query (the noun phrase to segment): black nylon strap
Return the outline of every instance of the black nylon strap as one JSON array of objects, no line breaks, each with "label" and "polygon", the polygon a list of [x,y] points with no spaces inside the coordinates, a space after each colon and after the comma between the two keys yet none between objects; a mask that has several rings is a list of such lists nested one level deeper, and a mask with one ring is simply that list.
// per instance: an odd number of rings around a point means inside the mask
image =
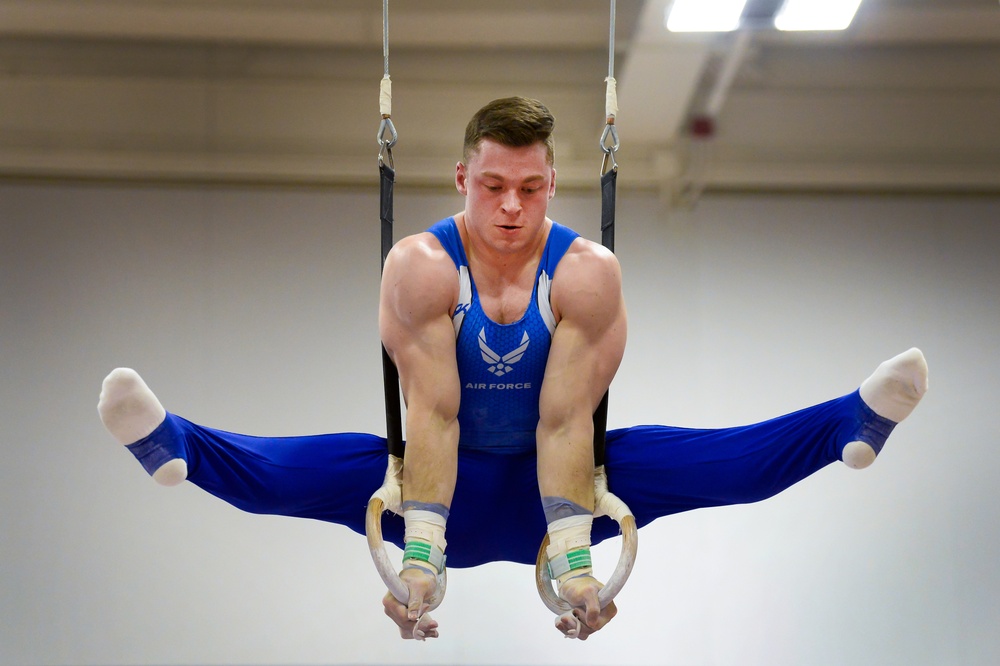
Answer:
[{"label": "black nylon strap", "polygon": [[[388,454],[403,458],[402,418],[398,371],[388,354],[384,346],[382,346],[382,357]],[[394,170],[382,161],[379,168],[380,174],[380,213],[381,235],[381,264],[383,268],[387,256],[393,245],[393,204]]]},{"label": "black nylon strap", "polygon": [[[617,169],[611,169],[601,177],[601,191],[602,195],[601,218],[602,244],[610,251],[614,252],[616,192]],[[609,393],[606,392],[593,416],[594,428],[594,454],[595,466],[603,465],[605,461],[605,450]]]},{"label": "black nylon strap", "polygon": [[383,268],[387,256],[393,245],[393,204],[394,170],[383,162],[380,162],[380,212],[381,234],[381,264]]},{"label": "black nylon strap", "polygon": [[602,234],[602,245],[614,253],[616,191],[617,169],[613,169],[601,177],[602,204],[601,225]]}]

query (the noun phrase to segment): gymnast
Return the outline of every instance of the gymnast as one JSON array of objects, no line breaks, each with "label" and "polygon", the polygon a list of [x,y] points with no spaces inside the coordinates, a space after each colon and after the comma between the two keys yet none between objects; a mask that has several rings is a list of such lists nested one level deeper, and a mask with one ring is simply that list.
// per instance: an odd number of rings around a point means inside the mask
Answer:
[{"label": "gymnast", "polygon": [[[617,524],[605,517],[594,518],[593,413],[618,369],[626,344],[626,317],[619,264],[612,253],[545,216],[556,188],[551,113],[536,100],[517,97],[495,100],[478,111],[467,126],[462,159],[455,168],[455,185],[466,201],[463,211],[395,244],[384,263],[378,323],[383,344],[398,369],[407,412],[401,517],[388,513],[383,521],[385,538],[404,550],[401,577],[410,593],[406,605],[387,594],[382,605],[404,638],[437,638],[439,626],[425,613],[446,563],[450,567],[472,567],[496,560],[533,564],[540,539],[548,533],[547,558],[559,594],[582,625],[577,633],[562,617],[555,624],[564,634],[585,639],[616,616],[613,602],[602,609],[597,600],[602,584],[593,575],[589,547],[619,533]],[[858,469],[871,465],[895,425],[909,415],[927,389],[927,365],[915,347],[883,363],[851,394],[754,425],[719,429],[637,426],[607,432],[605,464],[610,489],[630,507],[640,527],[664,516],[696,508],[754,502],[773,496],[836,460]],[[174,485],[187,480],[244,511],[318,519],[343,525],[363,535],[366,502],[382,482],[386,468],[386,439],[371,434],[349,433],[279,438],[252,437],[199,426],[167,411],[135,371],[119,367],[104,380],[97,410],[105,426],[161,485]]]}]

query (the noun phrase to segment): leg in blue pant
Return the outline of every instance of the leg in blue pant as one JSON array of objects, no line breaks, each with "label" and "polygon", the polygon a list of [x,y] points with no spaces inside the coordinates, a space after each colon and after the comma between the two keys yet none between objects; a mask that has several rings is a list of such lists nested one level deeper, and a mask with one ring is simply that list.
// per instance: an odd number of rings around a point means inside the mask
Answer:
[{"label": "leg in blue pant", "polygon": [[661,426],[640,426],[608,432],[607,463],[610,489],[631,508],[640,527],[660,517],[698,508],[757,502],[777,494],[831,463],[841,460],[844,447],[851,441],[868,440],[879,449],[895,424],[868,409],[857,391],[840,398],[786,415],[751,425],[717,429],[690,429]]},{"label": "leg in blue pant", "polygon": [[[896,423],[906,417],[926,390],[926,365],[919,351],[912,350],[886,362],[857,391],[837,399],[753,425],[716,429],[691,429],[663,426],[640,426],[608,432],[605,462],[611,490],[630,507],[640,527],[662,516],[698,508],[753,502],[771,497],[836,460],[861,468],[873,460]],[[341,524],[363,535],[366,503],[382,482],[386,465],[386,440],[374,435],[351,433],[282,438],[260,438],[207,428],[167,413],[139,376],[130,370],[118,369],[106,378],[98,409],[107,428],[126,445],[154,478],[168,486],[186,479],[240,509],[251,512],[310,518]],[[535,452],[498,454],[481,450],[461,449],[458,477],[449,523],[449,567],[462,568],[499,560],[533,563],[546,525],[538,494]],[[402,519],[387,514],[383,521],[383,538],[402,546]],[[592,537],[595,544],[618,533],[618,526],[606,518],[595,521]],[[503,512],[491,512],[490,530],[481,530],[481,507],[504,506]]]},{"label": "leg in blue pant", "polygon": [[386,439],[369,434],[351,433],[279,438],[248,436],[201,426],[168,412],[165,419],[152,434],[128,447],[148,471],[158,466],[158,458],[183,459],[188,469],[188,480],[208,492],[247,512],[317,519],[345,525],[363,534],[365,506],[374,489],[379,486],[385,473],[386,457]]}]

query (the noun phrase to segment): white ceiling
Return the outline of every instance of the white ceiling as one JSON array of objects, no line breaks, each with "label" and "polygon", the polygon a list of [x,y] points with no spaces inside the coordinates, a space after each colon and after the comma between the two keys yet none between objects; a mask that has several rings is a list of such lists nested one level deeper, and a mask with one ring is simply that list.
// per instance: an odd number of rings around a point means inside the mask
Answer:
[{"label": "white ceiling", "polygon": [[[383,72],[381,0],[0,0],[0,177],[91,178],[116,180],[371,185],[378,151],[379,83]],[[676,200],[695,196],[704,189],[1000,193],[1000,3],[996,0],[865,0],[850,30],[834,34],[788,34],[761,29],[729,35],[671,35],[662,27],[667,0],[618,0],[615,71],[618,81],[621,187],[653,188]],[[557,166],[562,187],[592,187],[600,171],[610,4],[607,0],[508,0],[502,4],[452,0],[391,0],[389,67],[393,83],[392,117],[401,138],[393,153],[400,185],[449,186],[465,122],[478,107],[496,96],[522,94],[541,98],[557,116]],[[690,119],[715,109],[712,138],[691,137]]]}]

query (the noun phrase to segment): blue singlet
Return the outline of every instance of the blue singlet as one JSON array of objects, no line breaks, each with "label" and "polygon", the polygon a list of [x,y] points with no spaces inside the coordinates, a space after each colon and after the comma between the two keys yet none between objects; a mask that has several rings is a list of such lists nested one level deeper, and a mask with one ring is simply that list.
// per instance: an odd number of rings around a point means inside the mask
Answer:
[{"label": "blue singlet", "polygon": [[460,430],[460,447],[515,452],[535,449],[535,433],[539,419],[539,397],[555,321],[549,300],[551,281],[558,264],[578,234],[566,227],[553,222],[537,271],[531,300],[525,313],[518,321],[508,324],[499,324],[490,319],[483,310],[455,220],[451,216],[428,229],[440,242],[455,263],[460,284],[460,301],[453,315],[456,332],[458,370],[462,387],[459,416]]}]

